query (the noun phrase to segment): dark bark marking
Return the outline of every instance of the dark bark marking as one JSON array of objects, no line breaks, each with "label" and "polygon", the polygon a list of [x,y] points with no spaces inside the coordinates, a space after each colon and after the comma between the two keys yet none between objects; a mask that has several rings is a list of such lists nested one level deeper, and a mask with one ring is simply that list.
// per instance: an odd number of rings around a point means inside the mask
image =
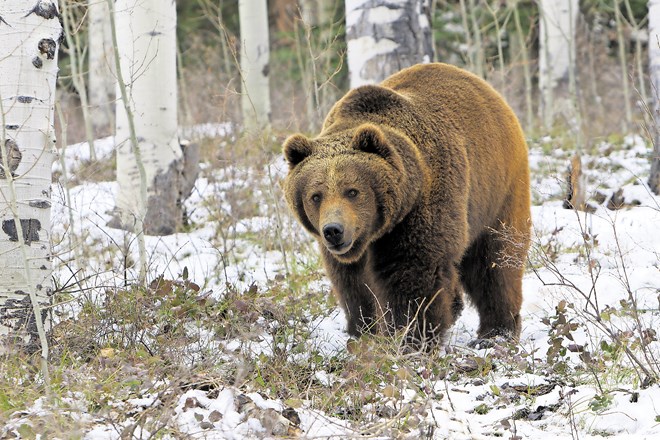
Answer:
[{"label": "dark bark marking", "polygon": [[13,298],[8,299],[2,307],[0,307],[0,318],[2,321],[17,320],[11,328],[14,330],[19,330],[26,327],[29,322],[31,316],[33,316],[30,299],[28,293],[18,290],[13,293],[22,297],[20,300]]},{"label": "dark bark marking", "polygon": [[45,209],[50,208],[52,204],[48,201],[42,200],[38,201],[30,201],[29,204],[30,207]]},{"label": "dark bark marking", "polygon": [[61,18],[55,3],[45,0],[39,0],[28,14],[23,17],[27,17],[33,13],[45,19]]},{"label": "dark bark marking", "polygon": [[[367,35],[372,36],[376,41],[387,39],[399,44],[394,50],[384,54],[377,55],[367,60],[364,65],[360,77],[368,77],[377,83],[403,68],[422,62],[425,56],[433,60],[433,53],[432,36],[430,27],[422,27],[416,11],[417,5],[424,2],[404,2],[405,4],[390,2],[381,5],[389,10],[402,12],[400,17],[390,23],[375,24],[364,16],[354,24],[346,28],[346,39],[354,39]],[[369,6],[364,5],[360,9],[366,15]]]},{"label": "dark bark marking", "polygon": [[4,23],[6,25],[10,27],[13,27],[7,23],[3,18],[4,17],[0,16],[0,24]]},{"label": "dark bark marking", "polygon": [[17,143],[11,139],[5,139],[3,148],[0,148],[0,179],[6,179],[6,173],[4,167],[4,162],[3,157],[4,153],[7,153],[7,160],[9,168],[9,172],[14,176],[16,176],[14,173],[20,163],[22,158],[22,154],[18,147]]},{"label": "dark bark marking", "polygon": [[8,124],[4,127],[8,130],[17,130],[21,127],[17,124]]},{"label": "dark bark marking", "polygon": [[[32,242],[39,242],[39,232],[41,229],[40,221],[36,219],[20,219],[24,240],[27,245],[31,245]],[[12,219],[3,221],[2,225],[2,229],[9,237],[9,241],[18,241],[18,234],[15,221]]]},{"label": "dark bark marking", "polygon": [[41,53],[42,54],[46,55],[47,59],[51,60],[54,59],[56,53],[57,45],[53,39],[45,38],[40,40],[38,44],[38,48]]},{"label": "dark bark marking", "polygon": [[[199,171],[199,144],[180,143],[183,153],[182,158],[170,164],[169,169],[155,176],[152,185],[155,190],[155,194],[149,196],[147,203],[147,212],[144,224],[144,232],[148,235],[169,235],[175,233],[179,226],[186,223],[186,216],[184,211],[183,202],[191,193]],[[127,230],[134,230],[134,225],[122,222],[121,214],[117,212],[109,222],[107,226]]]},{"label": "dark bark marking", "polygon": [[[17,338],[16,342],[23,348],[31,353],[38,351],[40,348],[37,326],[34,312],[29,294],[21,290],[16,290],[14,293],[22,299],[12,298],[7,300],[4,305],[0,308],[0,321],[6,326],[18,334],[27,334],[29,341],[25,342]],[[41,312],[41,319],[45,324],[49,318],[49,312],[47,308],[43,308]],[[49,297],[53,292],[48,287],[46,293]]]},{"label": "dark bark marking", "polygon": [[43,62],[40,57],[36,56],[32,59],[32,62],[33,66],[39,69],[41,69],[43,66]]},{"label": "dark bark marking", "polygon": [[16,98],[19,103],[29,104],[30,103],[34,100],[34,97],[26,96],[19,96]]}]

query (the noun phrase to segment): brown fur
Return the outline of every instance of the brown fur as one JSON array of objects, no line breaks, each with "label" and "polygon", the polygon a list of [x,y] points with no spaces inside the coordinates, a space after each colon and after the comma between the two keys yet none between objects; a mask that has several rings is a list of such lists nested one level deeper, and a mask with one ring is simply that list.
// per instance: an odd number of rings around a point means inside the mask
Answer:
[{"label": "brown fur", "polygon": [[392,76],[379,85],[362,86],[347,93],[331,110],[318,137],[310,139],[298,134],[286,139],[283,149],[291,168],[284,185],[287,202],[304,227],[318,239],[328,276],[348,319],[348,330],[353,336],[377,328],[408,329],[410,339],[440,338],[462,310],[462,289],[466,291],[481,315],[478,337],[519,336],[523,265],[529,244],[530,210],[529,177],[526,142],[515,115],[500,95],[483,80],[458,68],[438,63],[413,66]]}]

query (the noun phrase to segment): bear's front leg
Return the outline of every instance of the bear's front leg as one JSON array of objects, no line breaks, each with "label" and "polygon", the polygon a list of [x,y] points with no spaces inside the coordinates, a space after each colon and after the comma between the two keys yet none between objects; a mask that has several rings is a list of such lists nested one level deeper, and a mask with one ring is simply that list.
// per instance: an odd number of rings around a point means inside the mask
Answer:
[{"label": "bear's front leg", "polygon": [[[392,243],[388,252],[374,250],[379,256],[374,263],[374,278],[378,279],[377,291],[377,315],[382,318],[382,323],[389,332],[402,330],[406,332],[406,340],[414,345],[441,342],[447,330],[455,321],[463,307],[462,297],[457,268],[451,259],[442,260],[432,247],[422,245],[412,248],[397,246]],[[416,252],[405,251],[410,248]],[[386,244],[379,243],[378,248]]]},{"label": "bear's front leg", "polygon": [[[462,297],[458,285],[456,271],[439,269],[434,277],[425,277],[429,284],[420,285],[413,287],[415,281],[419,281],[421,277],[415,276],[408,279],[400,275],[394,277],[383,291],[380,301],[380,305],[385,304],[382,310],[383,321],[389,330],[406,331],[406,341],[415,345],[429,343],[433,344],[442,342],[447,330],[455,321],[463,307]],[[433,269],[428,267],[429,272],[434,273]]]},{"label": "bear's front leg", "polygon": [[356,263],[346,264],[337,261],[322,245],[322,257],[327,274],[331,281],[334,293],[346,315],[347,321],[347,332],[354,337],[359,337],[362,333],[375,331],[375,319],[374,294],[370,285],[370,281],[365,277],[365,266],[366,256]]}]

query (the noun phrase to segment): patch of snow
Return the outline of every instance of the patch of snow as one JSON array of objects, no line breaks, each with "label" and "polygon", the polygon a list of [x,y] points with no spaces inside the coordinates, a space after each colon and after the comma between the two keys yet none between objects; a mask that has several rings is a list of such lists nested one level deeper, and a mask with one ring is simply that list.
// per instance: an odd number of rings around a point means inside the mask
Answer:
[{"label": "patch of snow", "polygon": [[204,123],[193,125],[195,126],[184,127],[179,130],[179,134],[181,138],[188,139],[194,141],[205,138],[222,138],[230,135],[233,131],[230,123]]},{"label": "patch of snow", "polygon": [[328,315],[316,319],[309,327],[313,329],[311,335],[312,340],[311,345],[317,348],[320,354],[325,357],[332,357],[345,352],[347,343],[349,336],[345,330],[346,324],[346,319],[343,310],[337,308]]},{"label": "patch of snow", "polygon": [[[91,151],[88,142],[80,142],[82,143],[73,144],[66,146],[59,151],[59,158],[53,164],[52,171],[61,173],[63,169],[62,166],[63,162],[67,166],[66,170],[70,175],[82,163],[91,161]],[[93,147],[97,159],[105,159],[111,156],[115,150],[115,145],[114,136],[111,136],[95,140]]]}]

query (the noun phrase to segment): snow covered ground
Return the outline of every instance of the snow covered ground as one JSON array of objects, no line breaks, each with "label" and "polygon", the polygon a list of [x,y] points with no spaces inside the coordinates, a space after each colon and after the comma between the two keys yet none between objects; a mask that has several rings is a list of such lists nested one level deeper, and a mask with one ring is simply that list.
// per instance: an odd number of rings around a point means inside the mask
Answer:
[{"label": "snow covered ground", "polygon": [[[604,144],[582,158],[592,214],[562,208],[566,166],[571,156],[547,138],[535,143],[531,152],[534,240],[524,281],[523,328],[519,347],[498,346],[481,350],[466,348],[478,328],[477,314],[468,308],[450,333],[446,351],[435,359],[397,360],[373,367],[373,371],[391,369],[392,382],[361,382],[367,388],[344,399],[362,415],[358,416],[323,403],[324,396],[305,395],[282,398],[270,389],[228,381],[212,387],[190,385],[173,392],[168,378],[160,378],[148,389],[140,389],[114,402],[115,416],[100,415],[87,396],[74,393],[58,406],[41,399],[9,416],[0,438],[21,438],[20,428],[29,424],[38,435],[38,419],[58,411],[78,420],[77,439],[166,438],[223,439],[300,438],[513,439],[601,438],[634,439],[660,439],[660,385],[648,381],[644,367],[658,377],[660,348],[656,333],[660,316],[660,197],[651,195],[646,184],[649,149],[639,137],[629,136],[620,146]],[[187,207],[194,229],[166,237],[147,237],[150,275],[176,280],[184,273],[204,291],[220,299],[230,284],[240,293],[254,285],[266,292],[286,274],[282,249],[291,267],[318,267],[314,245],[286,211],[277,184],[287,170],[282,158],[276,158],[266,167],[204,167]],[[131,267],[125,268],[119,258],[137,260],[137,247],[131,234],[106,227],[117,188],[115,182],[86,182],[66,190],[64,185],[54,184],[53,235],[59,265],[55,277],[61,283],[78,276],[91,288],[85,295],[102,297],[108,288],[119,288],[137,275]],[[359,345],[348,341],[343,313],[334,306],[305,304],[316,311],[306,318],[307,339],[302,342],[318,359],[305,352],[290,352],[290,363],[319,362],[313,373],[315,386],[337,397],[351,376],[348,370],[327,368],[338,358],[344,367],[372,362]],[[203,334],[204,343],[221,353],[225,363],[242,356],[253,366],[273,355],[279,346],[268,341],[274,324],[262,316],[254,320],[259,333],[249,340]],[[76,173],[75,163],[86,158],[85,143],[65,149],[68,179]],[[167,415],[160,432],[154,432],[147,411],[159,406]],[[251,215],[237,216],[243,196],[259,200]],[[77,302],[58,307],[62,321],[79,313]],[[100,158],[112,154],[112,139],[97,141],[96,150]],[[310,283],[308,289],[327,293],[329,284],[323,277]],[[608,201],[619,189],[618,210],[607,209]],[[285,251],[280,242],[297,243]]]}]

